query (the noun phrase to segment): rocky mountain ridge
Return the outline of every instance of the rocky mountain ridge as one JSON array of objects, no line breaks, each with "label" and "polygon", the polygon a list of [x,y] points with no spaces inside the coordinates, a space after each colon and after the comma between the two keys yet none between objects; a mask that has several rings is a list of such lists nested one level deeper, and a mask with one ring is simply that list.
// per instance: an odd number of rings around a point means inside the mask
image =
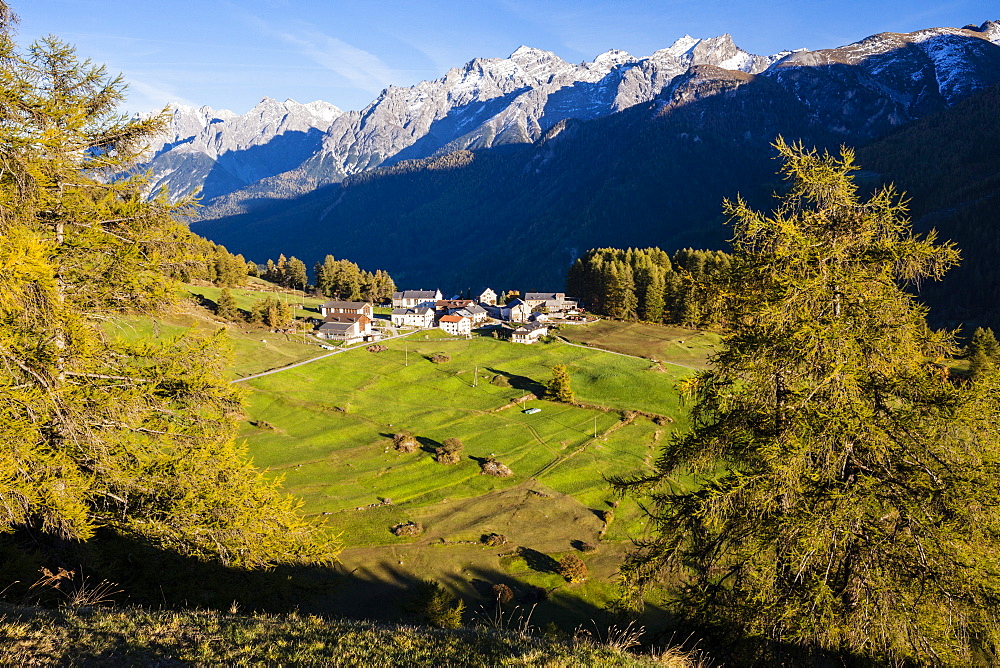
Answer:
[{"label": "rocky mountain ridge", "polygon": [[[281,103],[266,97],[248,114],[173,106],[168,131],[149,148],[155,187],[165,186],[176,198],[200,188],[205,201],[249,187],[254,195],[289,189],[289,179],[307,182],[307,189],[385,164],[460,149],[476,149],[538,140],[550,127],[567,118],[592,119],[654,99],[669,82],[693,66],[708,65],[755,74],[792,53],[759,56],[743,51],[728,34],[709,39],[699,39],[686,35],[648,57],[639,58],[620,50],[610,50],[576,66],[548,51],[521,46],[507,58],[477,58],[437,79],[406,87],[390,86],[363,110],[344,112],[329,103],[318,101],[303,105],[291,100]],[[291,171],[284,180],[270,178]]]}]

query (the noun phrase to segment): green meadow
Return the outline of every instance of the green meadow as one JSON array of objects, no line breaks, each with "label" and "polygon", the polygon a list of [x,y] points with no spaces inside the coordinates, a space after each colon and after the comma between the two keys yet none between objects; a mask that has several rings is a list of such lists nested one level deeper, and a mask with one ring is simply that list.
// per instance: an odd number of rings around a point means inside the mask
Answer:
[{"label": "green meadow", "polygon": [[[285,490],[302,500],[305,512],[322,520],[343,542],[339,567],[352,574],[329,599],[330,612],[373,617],[392,617],[385,611],[398,608],[398,593],[384,600],[375,593],[405,582],[434,577],[470,601],[482,600],[482,582],[541,587],[551,596],[539,609],[536,622],[555,621],[567,629],[596,615],[618,595],[613,578],[633,539],[644,535],[644,515],[634,499],[615,497],[606,478],[640,472],[685,420],[674,386],[704,362],[718,338],[691,330],[604,321],[584,326],[563,327],[561,334],[586,346],[573,346],[558,340],[526,346],[484,336],[456,340],[434,330],[384,342],[388,349],[374,354],[361,346],[303,365],[243,382],[246,417],[239,433],[256,465],[283,478]],[[210,333],[225,328],[232,351],[232,377],[236,379],[326,354],[311,337],[273,332],[246,324],[224,323],[205,308],[218,297],[218,288],[185,286],[189,298],[161,318],[123,318],[107,325],[108,336],[169,338],[188,332]],[[539,398],[555,364],[567,364],[578,405],[555,403]],[[584,558],[592,576],[585,583],[567,584],[556,572],[558,558],[571,552]],[[453,436],[466,446],[458,465],[437,464],[434,448]],[[422,448],[405,455],[392,448],[393,433],[413,432]],[[509,479],[481,475],[481,463],[493,457],[514,471]],[[422,523],[425,532],[417,537],[396,537],[390,527],[409,520]],[[492,532],[507,536],[508,545],[488,548],[479,539]],[[243,309],[266,293],[232,290]],[[650,359],[608,353],[597,346],[646,356]],[[320,300],[294,297],[311,310]],[[586,543],[598,549],[581,552]],[[436,364],[434,355],[449,357]]]},{"label": "green meadow", "polygon": [[[247,419],[241,433],[256,464],[284,477],[285,489],[303,500],[306,513],[322,517],[343,542],[342,564],[370,584],[401,578],[435,577],[463,593],[472,594],[469,583],[475,579],[537,585],[552,591],[566,620],[613,600],[613,577],[631,540],[643,535],[644,517],[635,500],[615,498],[605,478],[639,472],[683,420],[674,385],[692,371],[554,341],[527,346],[481,336],[460,340],[422,332],[386,343],[388,350],[373,354],[362,347],[289,370],[247,381]],[[579,407],[525,396],[540,396],[555,364],[567,364]],[[568,586],[555,572],[556,559],[570,552],[582,555],[592,572],[590,581]],[[432,449],[453,436],[466,445],[460,463],[446,466],[435,461]],[[406,431],[414,433],[423,447],[412,453],[399,453],[392,447],[391,434]],[[421,522],[425,532],[417,538],[395,537],[389,528],[407,520]],[[481,475],[481,463],[492,457],[512,468],[512,478]],[[489,533],[501,533],[511,541],[505,548],[486,548],[478,542]],[[584,542],[600,546],[594,553],[577,552]],[[450,357],[445,363],[430,361],[436,354]],[[504,377],[509,387],[497,386],[495,378]],[[355,594],[365,595],[362,581]]]}]

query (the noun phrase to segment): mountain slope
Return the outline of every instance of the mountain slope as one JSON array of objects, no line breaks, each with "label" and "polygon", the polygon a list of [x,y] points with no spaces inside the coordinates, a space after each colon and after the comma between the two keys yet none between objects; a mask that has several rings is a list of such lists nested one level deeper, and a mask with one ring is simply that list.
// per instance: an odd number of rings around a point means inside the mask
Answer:
[{"label": "mountain slope", "polygon": [[483,282],[535,289],[558,288],[571,261],[586,248],[604,246],[722,246],[727,234],[721,214],[721,199],[741,193],[756,206],[768,207],[770,194],[778,187],[770,144],[778,134],[823,147],[866,144],[913,120],[946,109],[964,96],[1000,80],[1000,27],[985,23],[981,30],[944,28],[903,35],[881,35],[833,51],[790,54],[757,74],[710,65],[691,65],[667,84],[654,99],[593,120],[560,120],[533,143],[466,151],[372,169],[293,201],[266,204],[255,213],[196,223],[193,229],[250,257],[263,258],[291,252],[310,263],[328,252],[369,265],[389,266],[397,280],[413,285],[439,284],[453,291]]}]

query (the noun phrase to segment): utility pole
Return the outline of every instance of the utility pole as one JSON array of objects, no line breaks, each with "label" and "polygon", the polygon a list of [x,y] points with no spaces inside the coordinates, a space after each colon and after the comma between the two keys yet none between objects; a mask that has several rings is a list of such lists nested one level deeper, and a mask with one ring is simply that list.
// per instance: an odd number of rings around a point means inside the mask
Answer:
[{"label": "utility pole", "polygon": [[408,344],[404,342],[404,351],[405,357],[404,366],[408,366]]},{"label": "utility pole", "polygon": [[595,413],[594,418],[594,436],[593,436],[596,440],[597,436],[597,417]]},{"label": "utility pole", "polygon": [[473,387],[476,387],[478,383],[478,366],[475,366],[474,376],[473,381]]}]

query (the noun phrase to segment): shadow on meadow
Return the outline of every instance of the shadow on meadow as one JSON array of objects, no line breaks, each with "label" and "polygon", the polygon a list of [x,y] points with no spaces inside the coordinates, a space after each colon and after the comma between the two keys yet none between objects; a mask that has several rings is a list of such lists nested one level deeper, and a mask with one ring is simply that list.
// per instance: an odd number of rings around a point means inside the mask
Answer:
[{"label": "shadow on meadow", "polygon": [[486,367],[485,371],[493,374],[502,376],[506,378],[512,388],[526,392],[529,392],[538,396],[542,396],[545,391],[545,386],[541,383],[530,378],[490,367]]}]

